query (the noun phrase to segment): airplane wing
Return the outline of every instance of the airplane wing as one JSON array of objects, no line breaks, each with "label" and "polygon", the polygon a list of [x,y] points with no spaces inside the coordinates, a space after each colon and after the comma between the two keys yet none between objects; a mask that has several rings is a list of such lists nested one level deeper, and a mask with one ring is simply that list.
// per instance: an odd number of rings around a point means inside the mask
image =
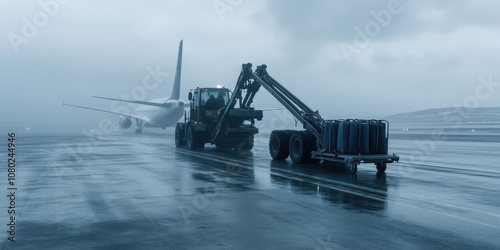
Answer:
[{"label": "airplane wing", "polygon": [[170,108],[172,104],[170,103],[160,103],[141,101],[136,101],[119,99],[104,97],[89,95],[90,97],[102,99],[109,100],[132,103],[144,105],[153,106],[165,108]]},{"label": "airplane wing", "polygon": [[142,120],[148,123],[150,123],[150,119],[148,117],[137,115],[127,113],[119,112],[108,110],[96,108],[82,106],[71,104],[65,103],[63,98],[63,100],[62,105],[75,107],[85,109],[98,111],[105,112],[118,115],[126,116]]}]

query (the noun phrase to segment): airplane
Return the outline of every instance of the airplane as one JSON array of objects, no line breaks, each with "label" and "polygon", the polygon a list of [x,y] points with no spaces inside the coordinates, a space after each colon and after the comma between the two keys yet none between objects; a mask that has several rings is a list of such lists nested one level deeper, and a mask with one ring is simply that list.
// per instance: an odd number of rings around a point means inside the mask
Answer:
[{"label": "airplane", "polygon": [[117,112],[115,111],[88,107],[65,103],[63,98],[63,105],[115,114],[119,115],[119,125],[121,129],[129,129],[132,125],[132,119],[135,119],[137,127],[135,132],[139,134],[142,133],[143,127],[158,127],[164,129],[175,124],[185,113],[185,103],[180,98],[181,66],[182,68],[182,56],[183,40],[181,40],[179,46],[177,62],[175,75],[172,93],[170,97],[160,98],[148,101],[139,101],[127,100],[104,97],[90,95],[90,97],[108,100],[132,103],[139,104],[133,112],[129,113]]}]

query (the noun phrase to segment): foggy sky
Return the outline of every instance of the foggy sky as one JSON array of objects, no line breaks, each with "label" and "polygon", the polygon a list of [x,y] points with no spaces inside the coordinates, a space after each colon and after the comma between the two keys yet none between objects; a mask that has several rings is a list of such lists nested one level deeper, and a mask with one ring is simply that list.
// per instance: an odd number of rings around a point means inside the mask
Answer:
[{"label": "foggy sky", "polygon": [[[1,60],[0,75],[2,79],[1,123],[9,125],[82,128],[95,127],[104,116],[116,120],[115,115],[61,106],[62,99],[74,104],[110,109],[111,102],[89,98],[89,94],[120,98],[128,96],[141,84],[150,67],[168,73],[154,89],[147,91],[146,100],[170,95],[175,69],[176,55],[179,41],[184,38],[184,50],[181,97],[187,100],[187,92],[198,85],[213,86],[221,83],[233,89],[243,63],[251,62],[255,65],[266,64],[271,75],[326,118],[380,117],[397,113],[459,105],[473,95],[480,84],[478,77],[492,75],[494,81],[500,81],[498,44],[500,40],[499,18],[500,3],[486,0],[466,1],[366,1],[233,0],[125,1],[42,0],[38,1],[0,1]],[[255,106],[262,108],[281,106],[262,88],[255,100]],[[487,98],[481,98],[479,106],[500,106],[500,87],[496,87]],[[359,38],[358,29],[371,41],[356,47],[355,39]],[[358,49],[347,58],[341,49],[348,45]],[[26,21],[35,26],[37,31],[24,36]],[[12,43],[13,36],[24,38],[23,43]],[[380,13],[390,13],[389,19],[385,16]]]}]

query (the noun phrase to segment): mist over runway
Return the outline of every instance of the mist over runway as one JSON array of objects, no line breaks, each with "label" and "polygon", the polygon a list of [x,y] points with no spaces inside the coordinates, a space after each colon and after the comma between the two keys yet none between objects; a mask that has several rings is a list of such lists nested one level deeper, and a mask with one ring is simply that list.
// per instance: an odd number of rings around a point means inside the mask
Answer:
[{"label": "mist over runway", "polygon": [[[498,192],[500,173],[497,162],[500,143],[457,140],[439,142],[432,152],[425,152],[425,162],[416,162],[408,159],[418,148],[415,137],[425,141],[428,133],[414,133],[401,129],[404,125],[394,124],[391,141],[389,150],[402,156],[400,163],[390,164],[385,174],[378,174],[373,164],[361,164],[356,175],[348,174],[342,167],[327,165],[295,165],[289,161],[272,161],[268,149],[266,133],[258,134],[253,151],[239,153],[232,150],[220,150],[210,146],[200,153],[175,148],[173,130],[161,131],[146,131],[141,135],[132,134],[128,131],[118,131],[93,140],[81,133],[57,133],[23,132],[18,135],[18,207],[16,248],[123,248],[206,249],[263,248],[349,249],[356,248],[383,249],[389,247],[401,249],[414,248],[496,248],[499,244],[500,222]],[[11,249],[12,245],[3,238],[3,245]]]}]

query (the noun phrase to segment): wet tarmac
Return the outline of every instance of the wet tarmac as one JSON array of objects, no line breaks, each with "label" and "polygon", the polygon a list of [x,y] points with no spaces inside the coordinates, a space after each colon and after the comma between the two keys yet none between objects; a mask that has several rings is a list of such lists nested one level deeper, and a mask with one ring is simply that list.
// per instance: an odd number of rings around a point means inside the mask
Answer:
[{"label": "wet tarmac", "polygon": [[[445,249],[498,249],[500,245],[500,202],[498,198],[500,186],[499,143],[460,139],[437,141],[413,135],[395,134],[390,143],[390,151],[401,155],[401,162],[389,164],[385,174],[378,174],[373,164],[361,164],[356,175],[349,174],[341,167],[329,164],[319,165],[295,165],[289,161],[272,161],[268,151],[266,134],[260,134],[252,152],[237,152],[208,146],[202,153],[175,148],[172,129],[135,135],[129,130],[104,135],[98,139],[89,137],[80,132],[72,133],[18,133],[16,155],[18,162],[16,213],[16,243],[7,241],[8,233],[4,232],[2,247],[9,249],[71,248],[134,249],[142,248],[181,249]],[[4,226],[9,221],[6,208],[3,217]],[[7,184],[3,180],[0,187],[7,193]],[[0,201],[8,205],[6,196]]]}]

